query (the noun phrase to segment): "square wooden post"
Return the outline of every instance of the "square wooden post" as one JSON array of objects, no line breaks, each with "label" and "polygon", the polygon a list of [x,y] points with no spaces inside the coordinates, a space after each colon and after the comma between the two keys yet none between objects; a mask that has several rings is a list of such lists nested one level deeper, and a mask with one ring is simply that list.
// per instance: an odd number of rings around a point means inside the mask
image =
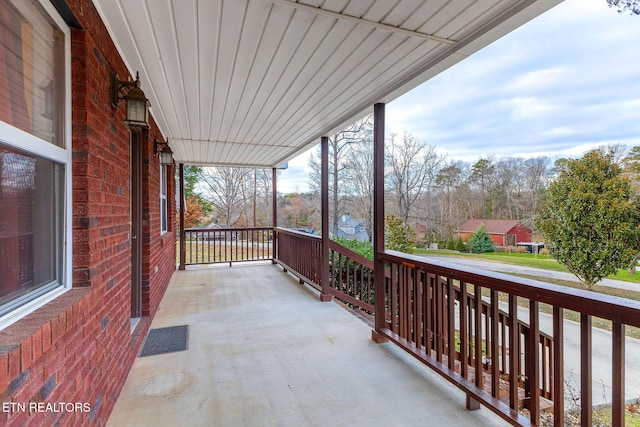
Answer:
[{"label": "square wooden post", "polygon": [[378,333],[386,326],[385,315],[386,317],[385,302],[385,268],[384,263],[379,257],[385,251],[384,233],[384,221],[385,217],[384,206],[384,149],[385,127],[385,104],[379,103],[374,105],[374,133],[373,137],[374,151],[374,201],[373,230],[374,264],[375,314],[375,328],[372,332],[372,339],[379,343],[387,341],[387,338]]},{"label": "square wooden post", "polygon": [[278,225],[277,216],[277,168],[273,167],[272,170],[272,228],[272,263],[275,264],[277,257],[277,248],[276,229]]},{"label": "square wooden post", "polygon": [[329,178],[328,151],[328,137],[322,137],[321,140],[321,236],[322,240],[321,249],[320,271],[321,289],[320,300],[324,302],[332,301],[329,286],[329,205],[328,182]]},{"label": "square wooden post", "polygon": [[179,270],[185,270],[186,266],[186,243],[185,220],[185,215],[186,203],[184,189],[185,189],[184,172],[184,164],[180,163],[179,166],[180,197],[179,203],[180,215],[179,221],[180,233],[179,260],[180,258]]}]

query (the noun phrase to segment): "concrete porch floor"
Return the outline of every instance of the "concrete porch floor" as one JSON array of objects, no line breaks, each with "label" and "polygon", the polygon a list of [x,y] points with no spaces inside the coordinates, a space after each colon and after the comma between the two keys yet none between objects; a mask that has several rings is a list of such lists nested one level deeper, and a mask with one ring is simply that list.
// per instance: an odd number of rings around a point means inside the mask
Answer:
[{"label": "concrete porch floor", "polygon": [[485,408],[471,412],[465,410],[465,394],[390,343],[376,344],[371,340],[371,329],[364,322],[332,302],[322,303],[313,289],[299,285],[297,280],[272,264],[248,264],[196,269],[175,272],[151,328],[189,324],[189,342],[187,351],[137,358],[108,423],[111,427],[214,426],[483,426],[509,425]]}]

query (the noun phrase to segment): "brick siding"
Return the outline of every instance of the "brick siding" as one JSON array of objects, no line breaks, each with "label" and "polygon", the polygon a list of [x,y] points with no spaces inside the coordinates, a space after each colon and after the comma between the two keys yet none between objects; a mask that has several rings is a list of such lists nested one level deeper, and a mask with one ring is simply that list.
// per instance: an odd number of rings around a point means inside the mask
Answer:
[{"label": "brick siding", "polygon": [[[110,72],[117,72],[122,79],[129,75],[125,66],[90,0],[69,0],[68,4],[83,28],[71,33],[72,101],[73,243],[73,289],[0,332],[0,406],[0,426],[55,426],[105,425],[117,399],[175,267],[175,233],[176,229],[174,167],[168,168],[169,232],[160,236],[159,161],[153,154],[153,138],[164,139],[153,121],[149,130],[143,132],[142,202],[143,206],[143,318],[132,334],[130,327],[131,294],[130,193],[130,130],[124,125],[125,106],[112,107],[108,97]],[[59,404],[49,410],[29,412],[30,405]],[[62,403],[85,404],[79,408],[63,407]],[[8,408],[10,404],[26,406],[26,412],[19,407]]]}]

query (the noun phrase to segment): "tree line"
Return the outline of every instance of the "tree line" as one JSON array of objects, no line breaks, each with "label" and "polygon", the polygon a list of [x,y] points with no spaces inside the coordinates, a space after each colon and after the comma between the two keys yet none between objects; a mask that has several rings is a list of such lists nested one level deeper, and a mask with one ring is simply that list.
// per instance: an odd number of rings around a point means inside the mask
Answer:
[{"label": "tree line", "polygon": [[[397,217],[416,230],[419,245],[449,240],[455,237],[457,228],[470,218],[518,220],[535,230],[534,220],[550,184],[561,171],[567,159],[553,160],[545,156],[529,158],[485,156],[472,163],[449,159],[436,148],[406,132],[401,135],[390,135],[385,144],[385,213]],[[272,222],[272,170],[221,167],[215,168],[189,166],[185,168],[187,212],[187,227],[214,223],[226,227],[269,226]],[[329,138],[329,213],[330,233],[335,236],[341,216],[346,215],[360,221],[370,237],[373,223],[373,123],[370,115]],[[278,194],[278,224],[283,227],[320,229],[320,147],[309,158],[309,193]],[[625,147],[611,147],[620,163],[625,157]]]},{"label": "tree line", "polygon": [[[485,156],[474,162],[447,159],[436,147],[420,140],[406,131],[403,135],[391,134],[385,143],[385,213],[401,218],[405,223],[423,230],[420,237],[424,243],[449,239],[455,234],[457,227],[470,218],[503,219],[519,220],[531,227],[541,200],[556,171],[549,157],[524,158]],[[373,165],[372,120],[369,116],[329,139],[329,169],[330,231],[335,234],[340,216],[347,214],[362,221],[370,235],[373,213]],[[320,176],[319,148],[309,159],[311,197],[319,198]]]}]

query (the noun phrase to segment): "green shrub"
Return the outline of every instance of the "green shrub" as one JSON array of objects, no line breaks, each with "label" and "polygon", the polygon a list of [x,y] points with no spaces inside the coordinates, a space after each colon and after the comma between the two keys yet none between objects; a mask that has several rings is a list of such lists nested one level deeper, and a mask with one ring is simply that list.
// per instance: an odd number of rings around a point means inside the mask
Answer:
[{"label": "green shrub", "polygon": [[446,249],[451,250],[455,250],[455,243],[452,237],[448,239],[446,243]]},{"label": "green shrub", "polygon": [[413,253],[415,248],[415,233],[412,228],[404,223],[401,218],[393,215],[389,215],[385,217],[385,247],[386,249],[409,253]]},{"label": "green shrub", "polygon": [[363,241],[352,239],[348,239],[341,237],[334,237],[332,240],[341,245],[371,260],[373,260],[374,255],[372,242],[367,241]]},{"label": "green shrub", "polygon": [[466,252],[467,250],[466,246],[462,240],[461,237],[458,237],[458,239],[455,245],[454,249],[460,252]]}]

